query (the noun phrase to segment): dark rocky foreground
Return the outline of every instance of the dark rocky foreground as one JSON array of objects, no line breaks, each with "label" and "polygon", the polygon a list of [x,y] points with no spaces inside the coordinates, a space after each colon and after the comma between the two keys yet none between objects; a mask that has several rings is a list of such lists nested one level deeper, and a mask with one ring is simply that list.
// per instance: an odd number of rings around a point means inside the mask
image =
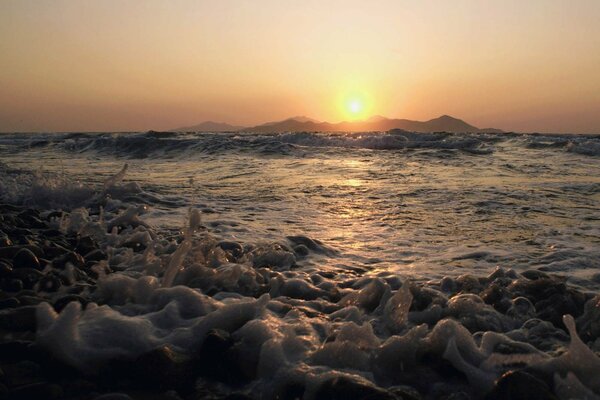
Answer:
[{"label": "dark rocky foreground", "polygon": [[[133,358],[116,358],[96,369],[83,372],[54,357],[48,349],[36,343],[36,309],[39,303],[48,303],[59,313],[71,302],[79,302],[84,309],[90,301],[89,294],[94,292],[99,275],[113,273],[107,249],[88,236],[58,230],[63,211],[49,212],[2,203],[0,213],[0,399],[244,399],[257,397],[257,390],[251,390],[257,379],[256,365],[249,368],[231,331],[212,329],[194,351],[182,355],[166,345]],[[442,318],[455,319],[472,334],[483,331],[507,332],[506,321],[518,321],[524,328],[514,331],[511,337],[553,357],[563,356],[570,341],[562,316],[568,313],[575,318],[580,338],[594,351],[600,350],[600,301],[594,294],[585,293],[567,285],[562,278],[534,270],[518,274],[513,271],[498,270],[487,277],[464,276],[437,282],[436,291],[424,284],[412,284],[410,288],[412,299],[410,307],[412,322],[432,326]],[[564,367],[532,368],[516,359],[506,363],[492,387],[483,392],[473,387],[473,377],[449,361],[448,351],[423,347],[414,351],[411,364],[398,369],[394,374],[374,369],[373,380],[362,379],[350,374],[329,374],[324,369],[320,385],[309,392],[301,380],[289,379],[280,385],[274,384],[267,398],[290,399],[300,398],[328,399],[454,399],[557,399],[565,395],[557,392],[555,373],[565,371]],[[351,300],[360,309],[370,313],[381,303],[383,294],[376,280]],[[397,365],[392,341],[388,340],[371,353],[368,363],[377,366]],[[506,354],[523,353],[501,342],[494,351]],[[358,359],[340,360],[340,371],[350,371],[349,366],[361,364]],[[347,296],[331,295],[327,300],[333,305],[350,301]],[[249,295],[257,297],[269,291],[271,283],[265,281],[262,287]],[[311,242],[296,245],[296,254],[308,253]],[[136,253],[146,250],[139,242],[124,243]],[[233,253],[244,251],[240,246],[221,244],[222,248]],[[306,295],[282,290],[289,299]],[[350,342],[348,357],[358,354]],[[127,230],[129,226],[117,226],[119,231]],[[319,356],[313,356],[313,363],[319,364]],[[585,398],[595,398],[590,389]],[[327,359],[320,365],[331,365],[331,360]],[[337,357],[344,358],[343,348]],[[581,363],[590,361],[581,357]]]}]

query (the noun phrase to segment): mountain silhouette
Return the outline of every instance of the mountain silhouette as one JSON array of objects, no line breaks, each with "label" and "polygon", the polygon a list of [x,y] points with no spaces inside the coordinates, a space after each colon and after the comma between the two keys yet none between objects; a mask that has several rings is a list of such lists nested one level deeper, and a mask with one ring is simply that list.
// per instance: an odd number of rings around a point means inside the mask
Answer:
[{"label": "mountain silhouette", "polygon": [[209,121],[206,121],[199,124],[187,127],[173,129],[170,131],[177,132],[232,132],[242,130],[245,128],[242,126],[238,126],[232,125],[225,123]]},{"label": "mountain silhouette", "polygon": [[482,129],[469,124],[462,120],[446,115],[427,121],[416,121],[404,119],[391,119],[380,116],[374,116],[365,121],[345,121],[337,123],[321,122],[310,119],[302,119],[290,118],[282,121],[263,124],[253,127],[245,128],[240,131],[247,132],[263,132],[267,133],[280,132],[296,132],[300,131],[315,132],[383,131],[387,131],[393,129],[400,129],[408,131],[425,133],[434,132],[471,133],[479,133],[483,132],[494,133],[499,133],[503,131],[492,128],[486,128]]},{"label": "mountain silhouette", "polygon": [[502,133],[502,130],[491,128],[478,128],[459,119],[446,115],[426,121],[417,121],[405,119],[392,119],[377,115],[363,121],[345,121],[337,123],[322,122],[305,116],[292,117],[284,120],[266,123],[251,127],[243,127],[209,121],[192,126],[171,130],[179,132],[233,132],[231,131],[272,133],[281,132],[356,132],[387,131],[393,129],[400,129],[408,131],[425,133],[436,132],[467,133]]}]

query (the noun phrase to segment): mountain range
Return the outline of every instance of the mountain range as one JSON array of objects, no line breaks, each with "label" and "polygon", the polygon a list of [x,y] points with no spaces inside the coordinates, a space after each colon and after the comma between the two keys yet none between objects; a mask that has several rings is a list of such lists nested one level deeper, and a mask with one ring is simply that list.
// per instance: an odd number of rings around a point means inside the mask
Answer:
[{"label": "mountain range", "polygon": [[337,123],[323,122],[303,116],[289,118],[281,121],[271,122],[251,127],[242,127],[228,124],[209,121],[197,125],[171,130],[181,132],[201,131],[220,132],[232,132],[236,131],[273,133],[278,132],[347,132],[360,131],[364,132],[377,131],[387,131],[393,129],[400,129],[408,131],[425,133],[434,132],[473,133],[500,133],[504,131],[493,128],[479,128],[469,124],[462,120],[446,115],[426,121],[416,121],[405,119],[391,119],[381,116],[375,116],[363,121],[345,121]]}]

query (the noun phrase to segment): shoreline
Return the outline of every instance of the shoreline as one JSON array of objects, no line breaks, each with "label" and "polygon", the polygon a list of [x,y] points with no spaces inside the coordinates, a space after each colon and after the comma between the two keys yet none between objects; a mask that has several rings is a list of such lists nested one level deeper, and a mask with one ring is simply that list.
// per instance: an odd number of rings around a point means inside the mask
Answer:
[{"label": "shoreline", "polygon": [[[1,270],[0,325],[2,332],[0,346],[0,398],[28,398],[32,395],[58,399],[100,399],[101,393],[124,392],[134,398],[199,398],[210,393],[215,398],[291,398],[299,394],[315,399],[352,394],[359,398],[404,399],[506,398],[544,394],[544,398],[556,398],[567,379],[576,390],[599,390],[586,387],[586,376],[599,372],[600,360],[589,348],[583,357],[575,357],[572,327],[568,314],[574,316],[581,339],[600,351],[600,297],[571,288],[558,277],[536,270],[520,273],[499,268],[487,277],[464,276],[443,279],[438,283],[405,283],[393,277],[359,277],[332,287],[326,272],[304,283],[295,278],[286,278],[278,258],[259,259],[255,253],[250,270],[241,271],[257,281],[258,285],[242,280],[228,282],[218,274],[231,274],[248,249],[236,243],[205,242],[205,236],[164,241],[155,263],[154,277],[127,266],[148,255],[147,249],[155,241],[135,212],[126,210],[111,220],[112,233],[97,231],[99,215],[83,215],[0,204],[0,266]],[[68,334],[59,325],[71,313],[75,325],[104,303],[112,310],[127,310],[127,303],[140,295],[129,284],[140,286],[140,282],[147,284],[142,291],[158,313],[178,304],[180,314],[187,314],[198,337],[174,338],[150,340],[147,348],[104,357],[74,352],[68,355]],[[331,324],[323,344],[295,362],[305,366],[305,376],[287,362],[280,364],[269,351],[269,337],[290,345],[299,338],[266,332],[252,331],[269,313],[283,319],[320,317]],[[205,258],[206,276],[189,280],[178,264],[176,277],[184,286],[161,287],[160,280],[184,242],[189,239],[196,251],[205,254],[218,249],[228,262],[212,268]],[[265,372],[263,363],[292,368],[279,385],[275,370]],[[315,242],[281,249],[277,251],[308,252]],[[410,365],[403,373],[389,369]],[[73,227],[90,235],[74,234]],[[86,357],[93,367],[83,368]],[[572,368],[578,375],[563,375]],[[249,347],[247,341],[259,340]]]}]

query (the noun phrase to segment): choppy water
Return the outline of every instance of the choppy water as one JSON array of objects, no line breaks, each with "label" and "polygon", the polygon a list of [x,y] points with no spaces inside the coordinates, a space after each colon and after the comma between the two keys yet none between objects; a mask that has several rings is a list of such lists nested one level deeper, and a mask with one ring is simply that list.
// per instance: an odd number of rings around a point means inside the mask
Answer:
[{"label": "choppy water", "polygon": [[[420,281],[468,273],[486,274],[496,266],[521,270],[535,268],[566,275],[572,283],[593,291],[600,290],[600,137],[490,134],[421,134],[393,132],[389,133],[316,134],[308,133],[270,134],[153,133],[49,134],[0,134],[0,160],[3,164],[0,182],[0,197],[14,201],[70,208],[83,204],[91,190],[128,163],[126,182],[135,182],[130,191],[112,195],[124,203],[144,203],[150,207],[145,219],[159,229],[181,227],[189,206],[202,208],[204,224],[218,237],[249,243],[286,241],[287,236],[303,235],[320,241],[331,251],[312,254],[297,262],[305,269],[358,270],[362,273],[393,271]],[[23,171],[32,171],[38,175],[24,178]]]}]

